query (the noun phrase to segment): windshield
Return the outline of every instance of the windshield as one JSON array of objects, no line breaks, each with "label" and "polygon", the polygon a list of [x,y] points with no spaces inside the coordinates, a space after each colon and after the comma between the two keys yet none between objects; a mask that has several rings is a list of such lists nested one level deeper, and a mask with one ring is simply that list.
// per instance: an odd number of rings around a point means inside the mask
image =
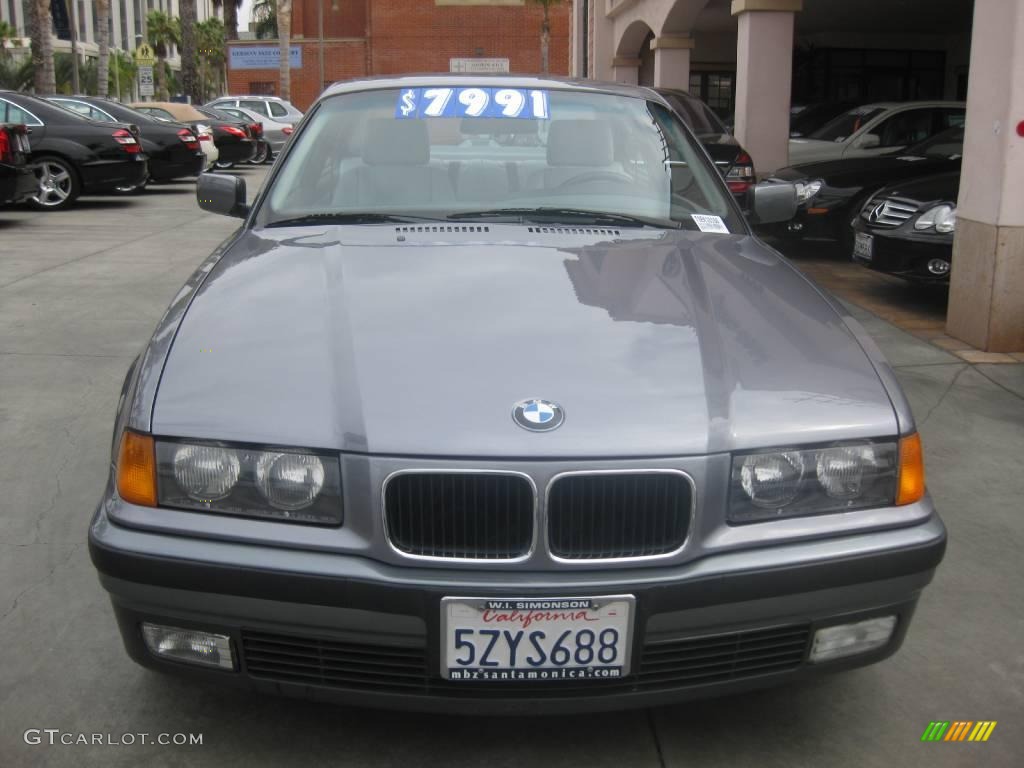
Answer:
[{"label": "windshield", "polygon": [[851,136],[866,124],[886,110],[881,107],[866,106],[852,109],[837,117],[813,133],[808,137],[816,140],[841,142]]},{"label": "windshield", "polygon": [[726,232],[746,232],[742,221],[720,179],[671,109],[639,98],[569,90],[544,91],[486,87],[446,88],[386,89],[338,95],[321,102],[289,152],[258,215],[258,224],[292,223],[309,217],[364,214],[425,217],[430,219],[519,220],[574,223],[630,217],[659,226]]},{"label": "windshield", "polygon": [[959,159],[962,155],[965,129],[961,127],[949,129],[929,139],[919,143],[902,152],[902,155],[931,157],[952,160]]}]

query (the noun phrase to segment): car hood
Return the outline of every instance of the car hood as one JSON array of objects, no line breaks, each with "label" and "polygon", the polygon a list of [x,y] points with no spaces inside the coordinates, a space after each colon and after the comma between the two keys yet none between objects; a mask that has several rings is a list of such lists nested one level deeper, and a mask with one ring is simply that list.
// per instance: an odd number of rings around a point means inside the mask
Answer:
[{"label": "car hood", "polygon": [[[182,320],[164,368],[153,408],[152,432],[161,435],[405,455],[553,457],[686,455],[896,434],[895,413],[874,369],[846,325],[823,296],[776,253],[749,236],[660,231],[541,228],[515,225],[394,227],[377,225],[262,229],[243,232],[211,271]],[[552,400],[564,407],[565,424],[550,433],[528,432],[512,421],[513,404],[528,397]]]},{"label": "car hood", "polygon": [[900,197],[918,201],[925,203],[933,201],[957,201],[961,174],[958,171],[933,175],[911,181],[903,182],[889,187],[878,195]]}]

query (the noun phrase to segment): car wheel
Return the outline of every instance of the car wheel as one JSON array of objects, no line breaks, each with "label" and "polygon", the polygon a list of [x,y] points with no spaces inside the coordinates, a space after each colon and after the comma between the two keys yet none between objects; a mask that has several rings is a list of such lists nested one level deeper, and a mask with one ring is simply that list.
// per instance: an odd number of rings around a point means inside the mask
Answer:
[{"label": "car wheel", "polygon": [[75,169],[67,160],[53,156],[44,156],[35,160],[32,164],[35,175],[39,183],[39,192],[30,199],[30,205],[39,210],[62,210],[73,204],[81,192],[81,186]]},{"label": "car wheel", "polygon": [[269,153],[269,146],[264,143],[259,146],[255,155],[248,161],[250,164],[257,165],[263,164],[268,159]]},{"label": "car wheel", "polygon": [[226,170],[230,169],[234,167],[235,163],[233,162],[220,161],[218,160],[215,164],[215,169],[220,170]]}]

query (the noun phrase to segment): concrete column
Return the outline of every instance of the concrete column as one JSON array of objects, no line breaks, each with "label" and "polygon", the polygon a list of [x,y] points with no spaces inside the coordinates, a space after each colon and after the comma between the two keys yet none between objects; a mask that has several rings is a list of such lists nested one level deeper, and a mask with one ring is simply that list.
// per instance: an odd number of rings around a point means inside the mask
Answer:
[{"label": "concrete column", "polygon": [[641,59],[638,58],[617,56],[612,59],[612,78],[614,82],[629,85],[638,85],[638,74],[641,63]]},{"label": "concrete column", "polygon": [[732,0],[732,14],[738,16],[736,106],[735,134],[740,143],[751,154],[758,174],[763,175],[788,164],[788,148],[794,28],[794,14],[802,9],[802,0]]},{"label": "concrete column", "polygon": [[694,46],[694,39],[688,36],[676,35],[664,35],[651,41],[651,48],[654,52],[654,86],[660,87],[674,88],[688,92],[689,86],[690,61],[691,51]]},{"label": "concrete column", "polygon": [[965,143],[959,196],[947,324],[947,333],[988,352],[1024,352],[1024,189],[1020,183],[1024,176],[1024,0],[985,0],[974,4]]}]

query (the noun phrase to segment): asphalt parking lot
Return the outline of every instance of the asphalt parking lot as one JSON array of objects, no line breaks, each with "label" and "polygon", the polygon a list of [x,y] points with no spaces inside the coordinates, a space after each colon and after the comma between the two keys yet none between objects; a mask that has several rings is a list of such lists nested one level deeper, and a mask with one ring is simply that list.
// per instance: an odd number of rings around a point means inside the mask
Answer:
[{"label": "asphalt parking lot", "polygon": [[[366,711],[224,691],[158,675],[135,666],[124,654],[105,594],[97,582],[86,548],[86,529],[104,483],[115,407],[124,371],[191,270],[234,228],[236,221],[199,212],[192,183],[159,186],[136,198],[88,198],[66,213],[0,210],[0,650],[0,766],[136,765],[553,766],[1015,766],[1024,762],[1024,572],[1020,565],[1024,541],[1024,365],[975,366],[860,309],[854,310],[894,363],[914,407],[925,444],[930,487],[951,534],[946,560],[922,600],[908,639],[900,653],[882,664],[797,686],[649,711],[536,719],[461,718]],[[72,734],[150,734],[203,734],[200,745],[107,745],[26,744],[28,729],[53,729]],[[921,734],[932,720],[996,720],[998,725],[987,743],[920,743]],[[265,172],[254,168],[242,171],[253,191]]]}]

